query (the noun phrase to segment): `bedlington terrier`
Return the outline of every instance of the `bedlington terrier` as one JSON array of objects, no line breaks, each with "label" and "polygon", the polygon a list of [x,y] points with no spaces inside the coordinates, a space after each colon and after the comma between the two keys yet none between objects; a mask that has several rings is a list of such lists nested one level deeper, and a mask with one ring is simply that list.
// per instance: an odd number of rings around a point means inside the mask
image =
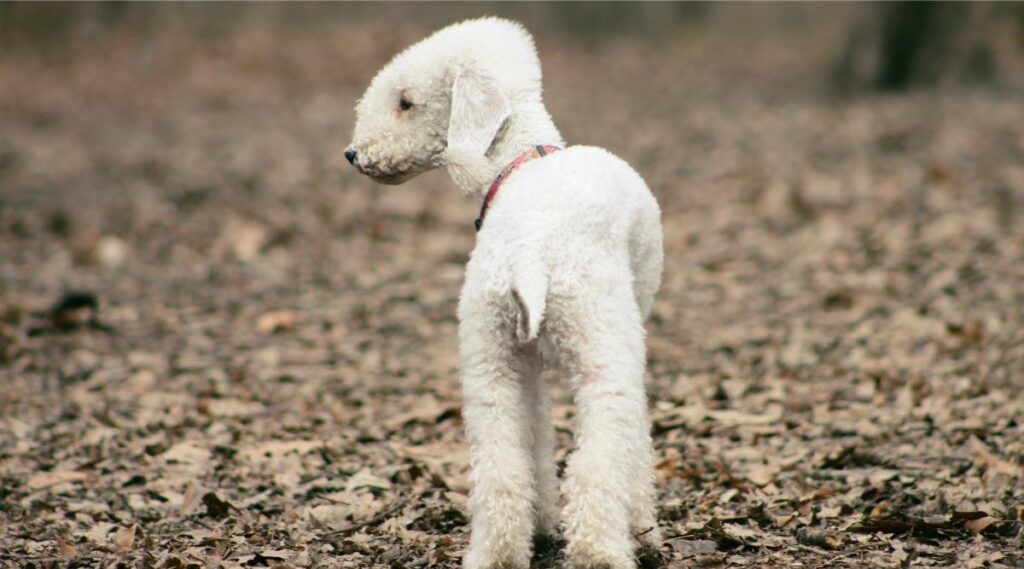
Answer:
[{"label": "bedlington terrier", "polygon": [[354,139],[344,155],[360,172],[383,184],[399,184],[425,171],[444,166],[464,193],[476,194],[484,202],[458,308],[463,413],[471,458],[471,538],[463,560],[466,568],[529,568],[534,538],[556,535],[559,528],[557,476],[549,403],[540,374],[545,363],[567,371],[577,407],[576,444],[565,471],[563,526],[569,563],[576,567],[632,568],[636,541],[657,546],[652,444],[646,411],[644,323],[660,283],[663,261],[659,207],[641,177],[621,159],[598,147],[566,147],[542,101],[541,68],[531,36],[517,23],[489,17],[448,26],[402,52],[378,73],[358,104]]}]

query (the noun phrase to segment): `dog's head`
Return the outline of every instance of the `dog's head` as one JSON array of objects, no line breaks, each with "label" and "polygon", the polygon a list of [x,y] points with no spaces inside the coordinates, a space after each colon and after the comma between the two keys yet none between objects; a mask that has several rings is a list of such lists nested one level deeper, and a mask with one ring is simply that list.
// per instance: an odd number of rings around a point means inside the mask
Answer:
[{"label": "dog's head", "polygon": [[381,183],[400,184],[427,170],[461,161],[471,161],[485,156],[512,112],[517,99],[540,96],[540,68],[532,40],[522,26],[506,20],[487,18],[465,22],[442,29],[399,54],[377,74],[356,107],[357,118],[352,142],[345,152],[346,158],[361,172]]}]

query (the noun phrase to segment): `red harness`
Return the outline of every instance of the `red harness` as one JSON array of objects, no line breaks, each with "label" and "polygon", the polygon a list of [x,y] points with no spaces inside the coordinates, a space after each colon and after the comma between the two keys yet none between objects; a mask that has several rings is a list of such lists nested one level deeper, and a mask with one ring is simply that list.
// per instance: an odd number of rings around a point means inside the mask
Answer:
[{"label": "red harness", "polygon": [[491,202],[496,195],[503,181],[516,169],[524,163],[534,159],[543,157],[560,149],[559,147],[547,145],[538,145],[519,155],[513,160],[499,173],[490,186],[484,198],[478,219],[475,220],[475,225],[477,232],[481,229],[484,218]]}]

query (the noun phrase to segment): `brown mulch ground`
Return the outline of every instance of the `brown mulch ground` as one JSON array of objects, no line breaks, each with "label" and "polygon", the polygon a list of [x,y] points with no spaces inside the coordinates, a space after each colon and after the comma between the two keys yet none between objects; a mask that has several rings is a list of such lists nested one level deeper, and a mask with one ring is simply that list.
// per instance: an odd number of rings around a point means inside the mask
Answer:
[{"label": "brown mulch ground", "polygon": [[[376,186],[343,164],[354,102],[379,65],[421,31],[371,22],[323,34],[245,30],[214,41],[182,30],[147,37],[122,32],[90,37],[55,53],[27,51],[0,61],[0,412],[0,565],[47,567],[126,566],[455,567],[466,543],[467,458],[458,398],[455,307],[478,204],[459,196],[443,173],[431,173],[397,189]],[[708,38],[579,45],[541,38],[549,107],[570,142],[602,145],[628,159],[645,176],[662,205],[667,259],[664,284],[649,325],[649,381],[666,558],[671,566],[1022,567],[1024,359],[1024,106],[1018,93],[978,89],[832,101],[807,86],[811,62],[799,46],[729,46]],[[572,399],[557,376],[551,377],[562,462],[571,447]],[[557,550],[537,561],[542,568],[557,564]]]}]

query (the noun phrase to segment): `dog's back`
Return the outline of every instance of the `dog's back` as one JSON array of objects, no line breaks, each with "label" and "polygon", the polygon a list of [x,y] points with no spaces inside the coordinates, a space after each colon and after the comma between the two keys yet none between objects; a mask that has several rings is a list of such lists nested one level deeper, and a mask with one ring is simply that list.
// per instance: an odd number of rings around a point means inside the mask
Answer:
[{"label": "dog's back", "polygon": [[[504,185],[491,207],[495,220],[491,227],[504,238],[527,232],[561,236],[567,239],[583,239],[595,246],[615,246],[623,244],[630,225],[643,208],[658,208],[642,178],[623,160],[601,148],[586,146],[574,146],[544,158],[530,162],[520,168]],[[481,231],[481,242],[488,237]]]},{"label": "dog's back", "polygon": [[660,213],[656,202],[641,177],[625,162],[601,148],[576,146],[526,164],[510,177],[492,204],[467,271],[466,288],[485,287],[491,295],[508,295],[528,311],[528,325],[523,340],[530,340],[538,332],[543,318],[564,303],[588,303],[591,296],[610,296],[628,290],[643,321],[648,314],[661,277],[662,266]]}]

